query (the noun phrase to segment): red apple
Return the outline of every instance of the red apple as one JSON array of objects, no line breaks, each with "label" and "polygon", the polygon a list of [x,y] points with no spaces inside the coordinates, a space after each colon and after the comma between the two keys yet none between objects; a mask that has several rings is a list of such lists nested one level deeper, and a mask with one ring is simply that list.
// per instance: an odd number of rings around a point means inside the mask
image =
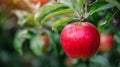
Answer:
[{"label": "red apple", "polygon": [[88,58],[94,54],[95,54],[97,50],[99,47],[100,40],[100,36],[98,31],[94,25],[88,22],[74,22],[76,23],[72,23],[66,26],[62,31],[60,36],[60,40],[62,47],[64,51],[67,55],[67,56],[75,58]]},{"label": "red apple", "polygon": [[33,2],[33,3],[37,4],[35,3],[41,3],[39,4],[43,5],[49,1],[50,0],[32,0]]},{"label": "red apple", "polygon": [[112,48],[114,41],[114,39],[112,35],[110,34],[101,34],[101,36],[99,37],[101,37],[100,41],[100,45],[99,50],[102,51],[108,51]]}]

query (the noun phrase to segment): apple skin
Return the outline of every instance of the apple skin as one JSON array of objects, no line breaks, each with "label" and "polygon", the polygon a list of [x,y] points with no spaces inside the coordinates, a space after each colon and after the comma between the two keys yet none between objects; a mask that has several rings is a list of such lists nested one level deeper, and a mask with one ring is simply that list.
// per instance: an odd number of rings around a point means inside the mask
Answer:
[{"label": "apple skin", "polygon": [[39,3],[42,5],[43,5],[49,1],[50,0],[32,0],[32,2],[36,4]]},{"label": "apple skin", "polygon": [[100,43],[99,50],[102,51],[109,51],[112,47],[114,43],[114,40],[113,35],[109,34],[102,33],[100,37]]},{"label": "apple skin", "polygon": [[62,31],[60,36],[60,40],[62,47],[64,51],[68,57],[77,58],[88,58],[94,54],[95,54],[98,48],[99,48],[100,40],[100,35],[98,31],[94,25],[88,22],[81,22],[81,25],[80,22],[75,22],[73,23],[72,23],[66,26]]}]

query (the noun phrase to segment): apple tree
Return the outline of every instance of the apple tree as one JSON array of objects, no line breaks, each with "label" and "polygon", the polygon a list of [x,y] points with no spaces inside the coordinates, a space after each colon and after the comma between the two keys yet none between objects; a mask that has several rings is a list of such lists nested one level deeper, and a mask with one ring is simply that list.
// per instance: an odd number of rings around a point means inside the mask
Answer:
[{"label": "apple tree", "polygon": [[[119,67],[120,65],[120,29],[120,1],[118,0],[11,0],[11,2],[13,2],[18,6],[21,8],[15,7],[14,6],[16,5],[12,5],[9,11],[12,13],[17,20],[13,21],[16,23],[13,28],[16,28],[12,40],[12,46],[16,52],[14,53],[18,53],[22,58],[24,62],[25,59],[27,63],[30,63],[26,66],[32,65],[29,67]],[[5,0],[6,1],[0,1],[0,3],[10,3]]]}]

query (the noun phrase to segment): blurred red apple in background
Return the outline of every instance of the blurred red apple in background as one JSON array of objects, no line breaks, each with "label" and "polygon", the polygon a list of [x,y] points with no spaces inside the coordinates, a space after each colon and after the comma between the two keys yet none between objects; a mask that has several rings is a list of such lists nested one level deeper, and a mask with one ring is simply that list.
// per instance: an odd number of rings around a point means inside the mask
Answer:
[{"label": "blurred red apple in background", "polygon": [[100,36],[98,31],[94,25],[88,22],[74,22],[76,23],[72,23],[66,26],[62,31],[60,37],[60,41],[63,49],[67,55],[67,56],[75,58],[87,58],[91,56],[96,53],[96,52],[99,47],[100,40]]},{"label": "blurred red apple in background", "polygon": [[44,43],[43,50],[43,52],[46,52],[47,48],[48,48],[49,40],[48,36],[44,34],[41,36]]},{"label": "blurred red apple in background", "polygon": [[36,4],[39,3],[42,5],[43,5],[49,1],[50,0],[32,0],[32,2]]},{"label": "blurred red apple in background", "polygon": [[102,51],[109,51],[112,47],[114,43],[114,40],[113,35],[109,34],[104,34],[102,33],[100,37],[101,37],[100,41],[100,45],[99,50]]},{"label": "blurred red apple in background", "polygon": [[73,58],[68,57],[66,58],[65,59],[65,65],[69,66],[67,67],[72,67],[73,59]]},{"label": "blurred red apple in background", "polygon": [[44,34],[43,36],[42,34],[42,39],[44,43],[45,47],[47,47],[49,42],[48,36]]}]

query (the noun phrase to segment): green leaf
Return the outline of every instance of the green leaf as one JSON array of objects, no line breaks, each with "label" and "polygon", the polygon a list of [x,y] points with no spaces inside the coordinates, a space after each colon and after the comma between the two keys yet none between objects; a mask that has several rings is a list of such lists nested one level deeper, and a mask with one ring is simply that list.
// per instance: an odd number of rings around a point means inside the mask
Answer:
[{"label": "green leaf", "polygon": [[82,10],[83,9],[85,4],[87,4],[88,0],[77,0],[77,2],[79,6],[80,10]]},{"label": "green leaf", "polygon": [[37,35],[33,37],[30,42],[30,47],[33,52],[34,53],[39,56],[40,56],[44,53],[43,52],[44,43],[40,35]]},{"label": "green leaf", "polygon": [[108,9],[114,7],[114,6],[104,1],[99,1],[94,3],[89,7],[89,11],[90,15],[94,14],[94,13],[99,11]]},{"label": "green leaf", "polygon": [[120,3],[119,3],[115,0],[106,0],[106,1],[115,6],[120,10]]},{"label": "green leaf", "polygon": [[34,15],[30,15],[29,17],[24,17],[20,18],[18,22],[19,24],[19,25],[23,26],[24,25],[29,25],[34,26],[38,24],[39,23],[34,22]]},{"label": "green leaf", "polygon": [[60,0],[60,2],[64,4],[69,6],[69,7],[73,8],[71,0]]},{"label": "green leaf", "polygon": [[31,13],[24,10],[15,10],[11,11],[18,17],[18,24],[22,26],[26,23],[34,23],[34,15],[31,15]]},{"label": "green leaf", "polygon": [[98,28],[98,30],[100,33],[105,29],[103,28],[107,27],[110,22],[111,18],[112,18],[113,14],[111,14],[111,13],[107,15],[105,23],[104,21],[103,24],[101,24]]},{"label": "green leaf", "polygon": [[118,11],[118,9],[116,12],[112,14],[112,13],[107,14],[105,22],[102,22],[104,23],[99,26],[97,27],[99,28],[97,28],[100,33],[104,30],[104,28],[108,26],[110,22],[113,18],[114,16]]},{"label": "green leaf", "polygon": [[78,17],[82,17],[87,18],[89,15],[87,11],[87,8],[88,0],[71,0],[73,7],[73,8],[78,16]]},{"label": "green leaf", "polygon": [[44,23],[44,22],[52,17],[62,14],[65,14],[74,13],[74,10],[69,8],[67,5],[62,4],[58,3],[60,4],[56,4],[49,6],[45,6],[41,7],[39,11],[35,14],[35,21],[37,22]]},{"label": "green leaf", "polygon": [[67,23],[73,20],[74,20],[74,18],[68,17],[64,17],[62,18],[61,18],[56,21],[55,22],[52,26],[52,30],[54,30],[58,27],[64,24],[65,23]]},{"label": "green leaf", "polygon": [[103,67],[104,65],[104,67],[109,65],[109,63],[108,59],[103,56],[99,55],[97,55],[91,58],[90,59],[91,62],[97,64],[101,65]]},{"label": "green leaf", "polygon": [[27,17],[25,21],[24,20],[24,24],[31,25],[37,25],[39,23],[34,22],[34,15],[30,15],[32,16]]},{"label": "green leaf", "polygon": [[73,8],[76,10],[82,10],[84,6],[87,2],[89,0],[71,0]]},{"label": "green leaf", "polygon": [[120,33],[118,33],[114,35],[114,38],[116,42],[120,44]]},{"label": "green leaf", "polygon": [[31,37],[30,34],[29,34],[27,29],[23,30],[21,30],[16,33],[14,40],[14,46],[15,50],[19,52],[21,55],[22,53],[22,47],[23,43],[25,40],[30,38]]},{"label": "green leaf", "polygon": [[104,1],[108,2],[113,5],[117,7],[119,10],[120,8],[120,3],[116,0],[96,0],[99,1]]},{"label": "green leaf", "polygon": [[18,23],[21,27],[22,26],[25,24],[26,20],[27,17],[21,17],[23,18],[19,18]]},{"label": "green leaf", "polygon": [[78,7],[78,3],[77,0],[71,0],[72,4],[72,8],[76,9]]},{"label": "green leaf", "polygon": [[67,14],[74,13],[74,10],[72,9],[65,9],[60,11],[54,12],[46,16],[41,22],[42,23],[43,23],[47,20],[55,16],[63,14]]},{"label": "green leaf", "polygon": [[80,10],[83,9],[84,4],[86,4],[88,0],[60,0],[61,2],[67,5],[76,10]]}]

